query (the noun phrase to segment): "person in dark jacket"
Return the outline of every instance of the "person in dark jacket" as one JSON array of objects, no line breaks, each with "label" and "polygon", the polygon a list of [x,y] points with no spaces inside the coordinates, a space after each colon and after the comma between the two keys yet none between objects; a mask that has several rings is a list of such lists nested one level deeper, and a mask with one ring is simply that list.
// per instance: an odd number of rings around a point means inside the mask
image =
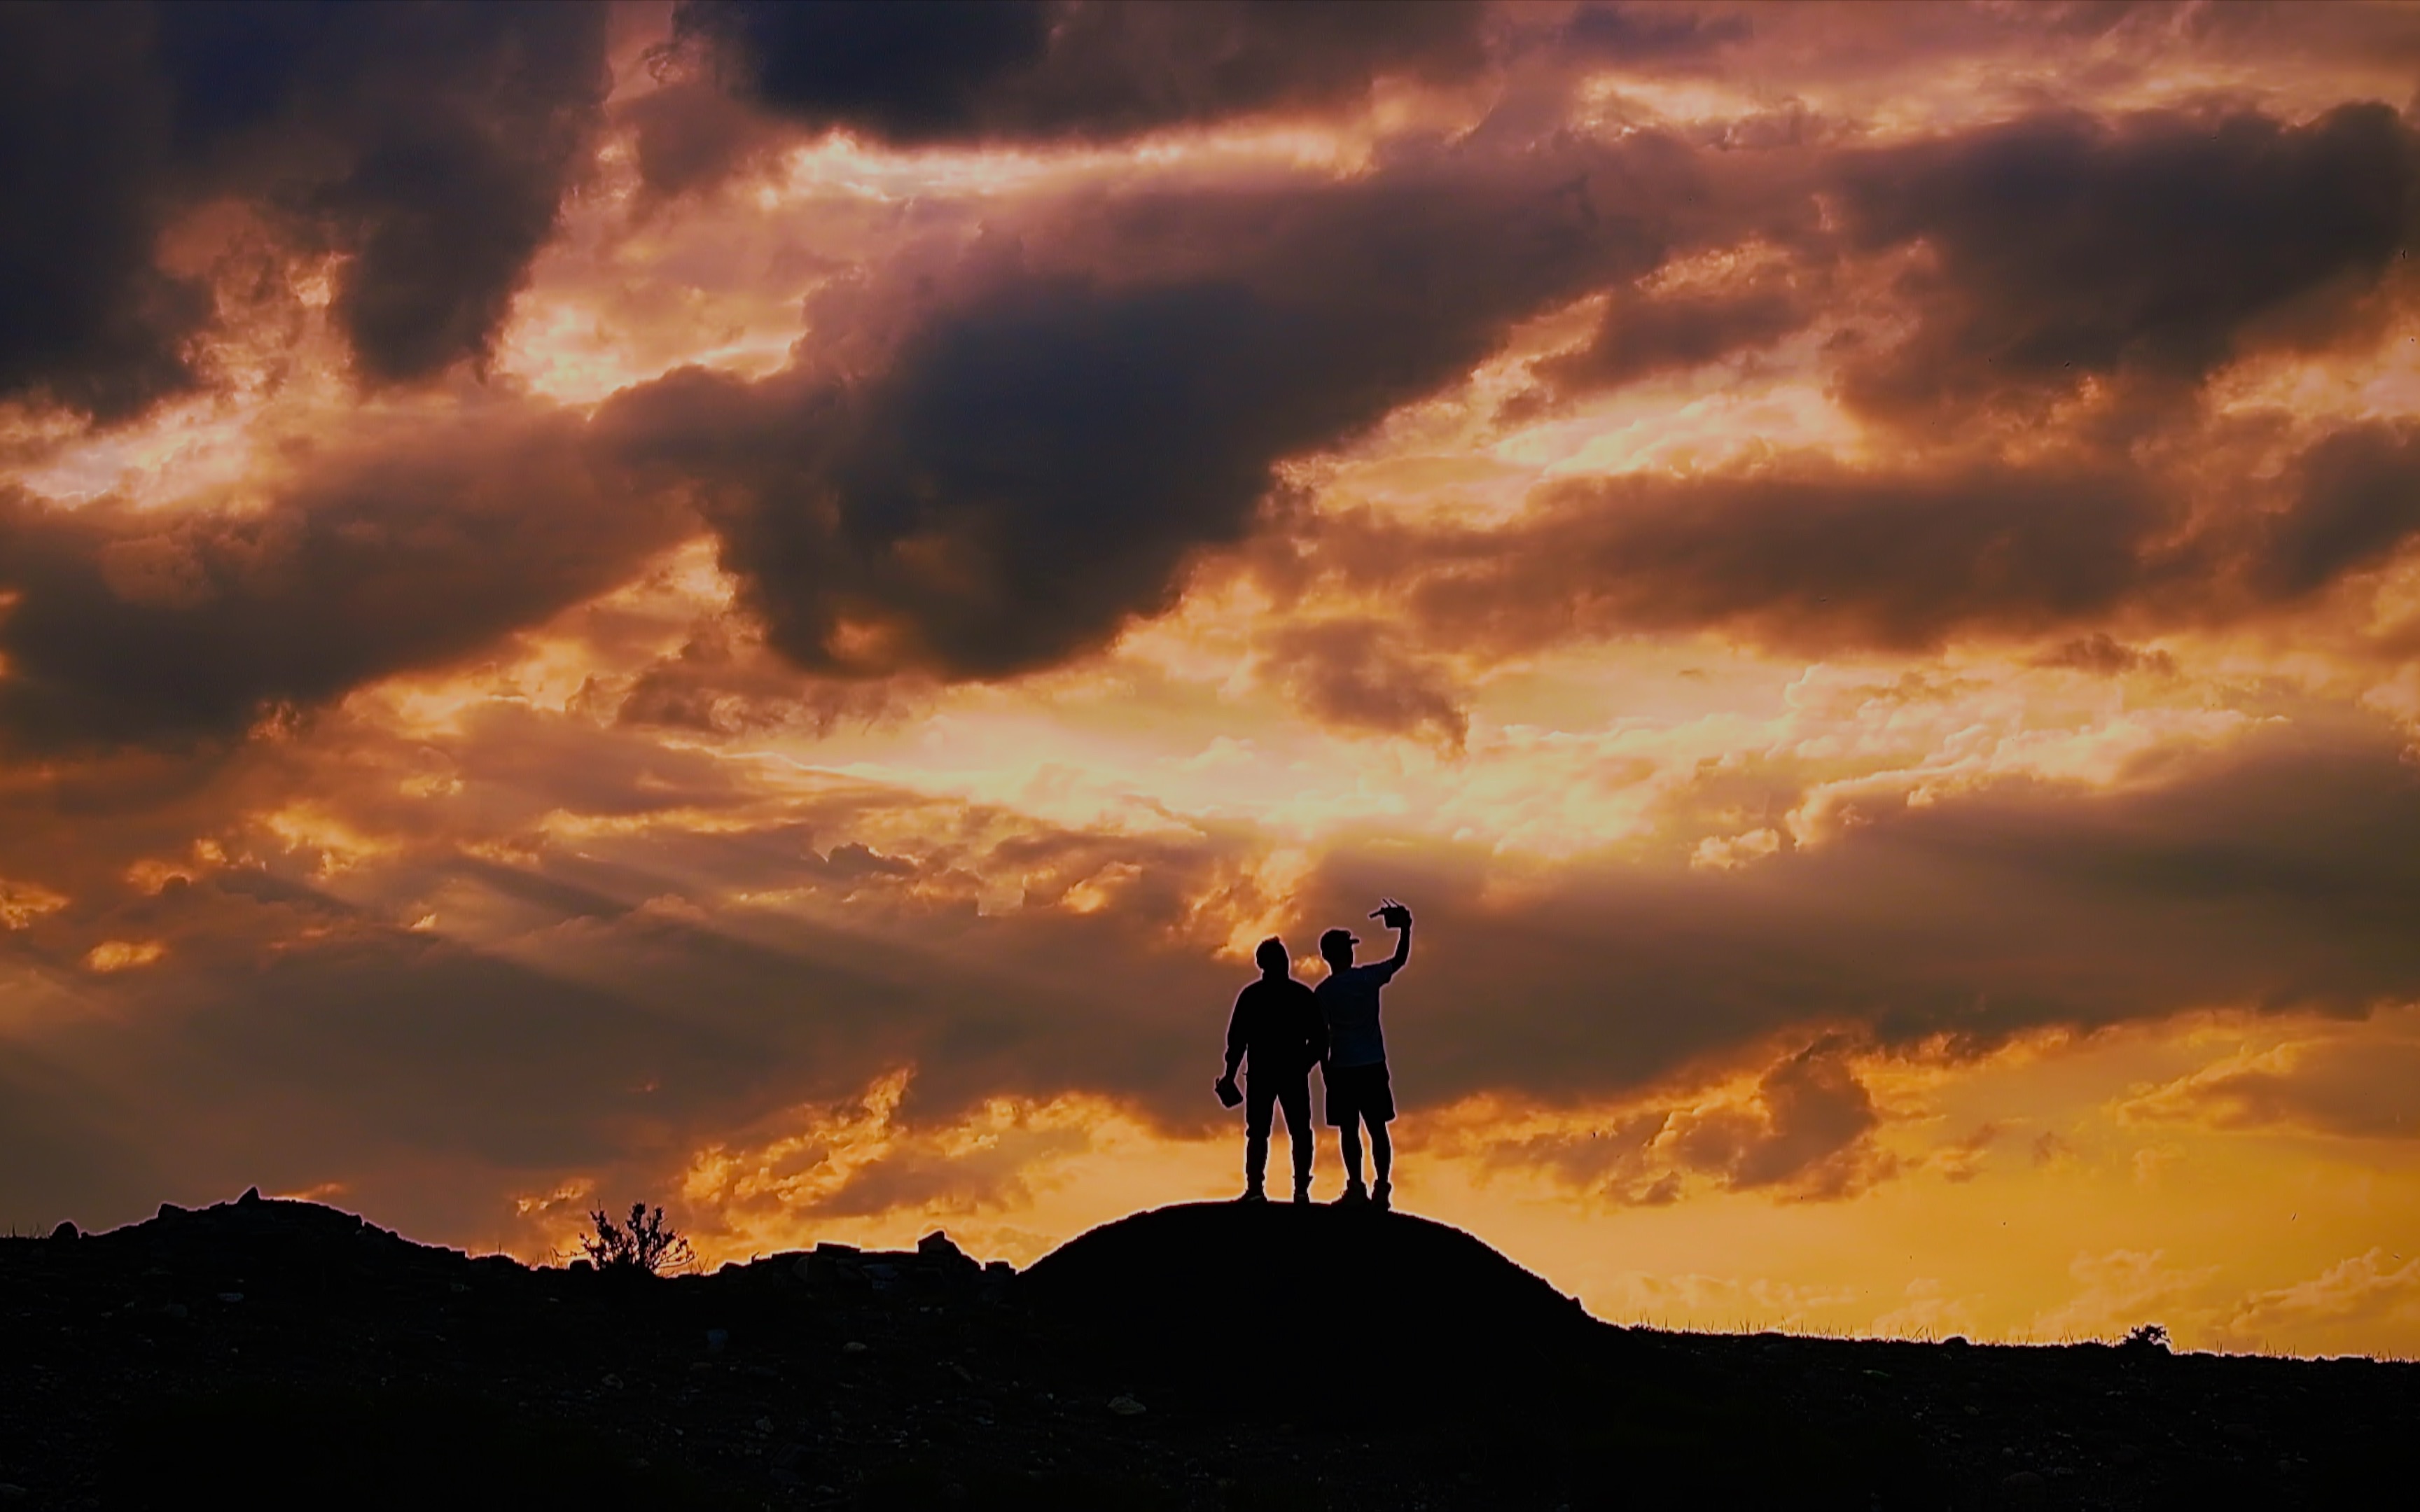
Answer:
[{"label": "person in dark jacket", "polygon": [[[1243,989],[1235,1003],[1227,1035],[1224,1072],[1215,1087],[1223,1103],[1232,1108],[1239,1100],[1247,1103],[1246,1201],[1263,1202],[1273,1107],[1283,1109],[1295,1172],[1294,1201],[1309,1203],[1314,1145],[1310,1108],[1309,1072],[1326,1056],[1326,1020],[1311,988],[1291,977],[1291,958],[1280,938],[1262,941],[1254,955],[1263,976]],[[1236,1070],[1249,1058],[1248,1095],[1239,1095],[1235,1084]]]}]

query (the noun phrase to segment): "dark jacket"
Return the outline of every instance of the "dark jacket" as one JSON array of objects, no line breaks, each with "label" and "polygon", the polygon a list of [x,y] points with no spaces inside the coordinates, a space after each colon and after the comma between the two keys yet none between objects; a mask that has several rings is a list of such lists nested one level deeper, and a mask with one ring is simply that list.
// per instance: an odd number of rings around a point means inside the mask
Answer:
[{"label": "dark jacket", "polygon": [[1230,1072],[1248,1054],[1253,1074],[1271,1076],[1303,1076],[1323,1058],[1326,1048],[1326,1025],[1319,1003],[1311,988],[1291,978],[1263,979],[1245,986],[1236,1001],[1228,1031],[1227,1061]]}]

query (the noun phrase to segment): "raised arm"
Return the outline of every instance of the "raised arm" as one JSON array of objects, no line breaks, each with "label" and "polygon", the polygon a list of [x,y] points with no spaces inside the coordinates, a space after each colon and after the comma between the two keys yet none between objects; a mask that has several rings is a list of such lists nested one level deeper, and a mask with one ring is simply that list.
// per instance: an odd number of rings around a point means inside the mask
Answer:
[{"label": "raised arm", "polygon": [[1388,979],[1406,964],[1410,954],[1412,935],[1412,917],[1409,909],[1392,898],[1382,899],[1381,907],[1371,915],[1397,933],[1397,941],[1393,954],[1383,965]]}]

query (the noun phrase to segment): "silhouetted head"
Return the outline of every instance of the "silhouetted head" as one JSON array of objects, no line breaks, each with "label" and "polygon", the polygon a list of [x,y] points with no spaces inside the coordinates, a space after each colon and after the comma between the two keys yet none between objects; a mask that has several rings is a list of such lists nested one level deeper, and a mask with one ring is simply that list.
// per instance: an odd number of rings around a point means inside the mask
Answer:
[{"label": "silhouetted head", "polygon": [[1273,936],[1260,943],[1255,951],[1255,962],[1265,975],[1274,977],[1288,974],[1291,964],[1290,954],[1280,938]]},{"label": "silhouetted head", "polygon": [[1359,942],[1348,930],[1341,929],[1329,929],[1322,934],[1319,945],[1320,953],[1332,968],[1341,969],[1353,965],[1354,947]]}]

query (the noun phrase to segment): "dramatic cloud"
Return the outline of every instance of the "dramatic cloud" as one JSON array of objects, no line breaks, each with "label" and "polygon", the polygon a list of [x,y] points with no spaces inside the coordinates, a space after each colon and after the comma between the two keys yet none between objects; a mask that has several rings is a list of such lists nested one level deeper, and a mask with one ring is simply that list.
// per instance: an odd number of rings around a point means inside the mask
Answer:
[{"label": "dramatic cloud", "polygon": [[1386,625],[1372,622],[1346,620],[1296,625],[1280,632],[1271,652],[1272,668],[1294,700],[1311,716],[1335,726],[1393,733],[1425,733],[1451,749],[1462,747],[1469,725],[1450,678],[1435,666],[1404,653]]},{"label": "dramatic cloud", "polygon": [[746,0],[686,0],[675,15],[675,47],[702,50],[714,75],[746,97],[811,129],[847,128],[902,145],[951,140],[1110,140],[1172,125],[1209,123],[1242,115],[1317,108],[1357,100],[1377,78],[1394,75],[1437,80],[1466,76],[1484,65],[1484,7],[1457,0],[1401,0],[1338,8],[1207,3],[1105,4],[1080,0],[900,7],[837,0],[795,5]]},{"label": "dramatic cloud", "polygon": [[1404,1020],[1421,1025],[1397,1054],[1399,1096],[1424,1103],[1507,1089],[1575,1103],[1665,1078],[1722,1045],[1758,1042],[1792,1026],[1843,1026],[1885,1047],[1939,1043],[1977,1052],[2044,1026],[2086,1029],[2218,1006],[2356,1015],[2420,994],[2420,959],[2397,911],[2420,903],[2420,780],[2393,740],[2376,730],[2332,740],[2273,733],[2128,791],[2097,794],[2057,783],[2014,780],[1920,805],[1885,800],[1838,816],[1838,837],[1730,871],[1614,870],[1559,877],[1555,888],[1491,904],[1475,874],[1339,855],[1311,892],[1310,917],[1344,917],[1352,900],[1389,887],[1432,901],[1419,980],[1404,979]]},{"label": "dramatic cloud", "polygon": [[2254,593],[2273,601],[2290,601],[2318,594],[2341,575],[2381,566],[2420,529],[2420,439],[2410,425],[2367,424],[2347,430],[2320,443],[2298,460],[2290,503],[2266,517],[2246,574]]},{"label": "dramatic cloud", "polygon": [[2178,670],[2175,658],[2167,653],[2144,649],[2120,642],[2102,631],[2060,644],[2037,658],[2037,665],[2075,669],[2107,676],[2144,671],[2173,675]]},{"label": "dramatic cloud", "polygon": [[2105,119],[2073,112],[2035,116],[2007,125],[1845,157],[1836,170],[1849,246],[1863,255],[1911,247],[1926,254],[1899,278],[1895,290],[1916,325],[1905,340],[1849,363],[1843,390],[1865,411],[1918,425],[1969,409],[2012,406],[2030,413],[2093,380],[2192,386],[2253,345],[2305,343],[2335,333],[2412,239],[2414,147],[2405,123],[2386,105],[2347,105],[2300,127],[2254,113],[2150,114]]},{"label": "dramatic cloud", "polygon": [[1588,346],[1537,364],[1536,375],[1562,394],[1613,388],[1659,374],[1701,366],[1739,353],[1765,347],[1807,326],[1813,317],[1821,291],[1812,280],[1766,266],[1731,284],[1668,292],[1625,293],[1615,297]]},{"label": "dramatic cloud", "polygon": [[1768,1066],[1743,1092],[1624,1113],[1603,1127],[1560,1130],[1516,1138],[1480,1139],[1483,1162],[1491,1168],[1533,1167],[1547,1171],[1563,1182],[1627,1206],[1660,1207],[1681,1200],[1695,1178],[1732,1192],[1764,1192],[1796,1200],[1835,1200],[1852,1196],[1898,1173],[1897,1158],[1879,1149],[1872,1138],[1885,1120],[1856,1072],[1847,1041],[1828,1035]]},{"label": "dramatic cloud", "polygon": [[[845,789],[763,828],[685,829],[703,814],[743,816],[766,798],[711,762],[673,760],[659,746],[503,709],[467,722],[447,782],[399,798],[396,776],[414,770],[412,748],[372,748],[326,771],[287,774],[286,804],[323,815],[350,859],[274,846],[274,817],[147,892],[132,886],[31,918],[13,956],[86,998],[105,991],[125,1011],[106,1022],[68,1014],[40,1034],[39,1064],[125,1129],[209,1125],[173,1152],[138,1139],[148,1163],[88,1183],[88,1202],[132,1200],[145,1183],[199,1181],[229,1161],[289,1189],[377,1179],[392,1156],[457,1161],[505,1182],[541,1183],[565,1168],[652,1169],[748,1131],[803,1101],[840,1101],[902,1068],[919,1068],[902,1129],[933,1129],[999,1098],[1098,1087],[1121,1102],[1178,1106],[1191,1017],[1171,1006],[1215,999],[1233,985],[1183,933],[1185,890],[1216,863],[1215,847],[1016,829],[985,841],[980,817],[943,808],[908,855],[842,837],[915,817],[912,795]],[[893,1193],[971,1179],[965,1162],[909,1136],[826,1203],[844,1214]],[[579,851],[533,841],[514,864],[458,855],[463,829],[512,837],[543,811],[598,825]],[[95,977],[78,962],[85,938],[98,933],[155,941],[161,968]],[[984,1166],[1000,1181],[1068,1140],[1045,1131]],[[457,1222],[483,1200],[461,1189],[409,1196],[433,1221]],[[985,888],[1022,884],[1027,906],[986,923],[973,906]],[[567,792],[548,778],[582,728],[586,787]],[[9,1178],[5,1199],[18,1205],[58,1190],[48,1171]],[[126,840],[127,815],[101,815],[83,827],[84,847]],[[278,1156],[255,1142],[271,1126],[319,1131]],[[731,887],[780,889],[771,909],[722,900]],[[685,831],[630,842],[650,817]],[[175,1088],[149,1088],[156,1069],[181,1065]],[[442,918],[444,935],[404,927],[413,918]]]},{"label": "dramatic cloud", "polygon": [[1726,45],[1743,41],[1754,33],[1754,18],[1745,14],[1714,14],[1669,6],[1596,3],[1578,6],[1555,38],[1558,51],[1583,61],[1636,67],[1642,64],[1702,66]]},{"label": "dramatic cloud", "polygon": [[1488,356],[1515,320],[1661,258],[1668,206],[1689,192],[1690,177],[1671,144],[1644,138],[1613,149],[1553,144],[1528,151],[1444,150],[1345,184],[1186,196],[1140,195],[1078,210],[1039,229],[1023,254],[979,247],[947,275],[959,288],[939,299],[921,268],[908,288],[876,287],[847,323],[909,322],[880,367],[861,377],[802,369],[758,383],[691,370],[618,397],[599,419],[635,466],[694,486],[772,645],[809,671],[864,674],[915,668],[954,677],[997,677],[1053,664],[1103,644],[1131,619],[1166,610],[1194,553],[1245,537],[1282,460],[1349,438]]},{"label": "dramatic cloud", "polygon": [[2355,1138],[2420,1139],[2420,1044],[2357,1044],[2323,1041],[2288,1043],[2274,1050],[2229,1058],[2128,1101],[2128,1116],[2147,1120],[2195,1120],[2222,1128],[2290,1130]]},{"label": "dramatic cloud", "polygon": [[[1728,274],[1617,292],[1589,344],[1537,365],[1537,376],[1560,394],[1606,388],[1766,347],[1823,316],[1886,312],[1881,324],[1838,335],[1838,392],[1863,415],[1922,430],[1947,417],[2001,411],[2025,419],[2099,388],[2150,407],[2131,416],[2133,428],[2172,423],[2177,404],[2214,372],[2253,350],[2315,347],[2356,328],[2420,224],[2413,142],[2405,122],[2385,105],[2346,105],[2300,126],[2243,108],[2102,116],[2078,111],[2029,113],[2016,120],[1879,148],[1760,139],[1745,162],[1794,154],[1805,165],[1776,191],[1764,165],[1725,173],[1748,256]],[[1811,188],[1823,208],[1795,200]]]},{"label": "dramatic cloud", "polygon": [[[1265,569],[1285,581],[1310,572],[1407,605],[1427,644],[1503,655],[1571,639],[1718,628],[1778,648],[1927,650],[1962,637],[2024,638],[2110,622],[2179,627],[2241,621],[2316,599],[2349,578],[2387,564],[2420,531],[2420,453],[2406,424],[2365,424],[2335,433],[2292,458],[2279,477],[2253,482],[2221,471],[2102,463],[1900,472],[1845,468],[1820,455],[1770,459],[1751,471],[1677,477],[1658,472],[1551,486],[1511,523],[1470,528],[1346,514],[1326,520]],[[2097,631],[2051,655],[2052,663],[2112,671],[2150,665]]]},{"label": "dramatic cloud", "polygon": [[681,529],[675,510],[639,494],[587,453],[578,417],[509,404],[448,422],[411,423],[304,462],[261,510],[208,507],[147,513],[103,502],[68,510],[18,496],[0,500],[0,738],[35,748],[233,736],[268,713],[324,702],[372,678],[446,663],[484,649],[501,635],[616,585]]},{"label": "dramatic cloud", "polygon": [[[524,1189],[566,1169],[661,1174],[706,1147],[754,1148],[799,1103],[844,1103],[908,1071],[871,1152],[792,1196],[840,1216],[894,1200],[1012,1201],[1024,1162],[1056,1162],[1084,1148],[1069,1122],[983,1110],[1090,1099],[1176,1134],[1210,1119],[1200,1077],[1238,969],[1205,953],[1241,907],[1294,937],[1357,912],[1379,877],[1422,901],[1416,966],[1389,992],[1398,1095],[1414,1119],[1476,1097],[1581,1107],[1637,1102],[1756,1045],[1800,1040],[1731,1092],[1663,1103],[1598,1141],[1493,1151],[1497,1164],[1547,1166],[1631,1205],[1665,1206],[1700,1188],[1811,1199],[1856,1195],[1900,1168],[1860,1069],[1908,1053],[1958,1057],[2049,1026],[2088,1029],[2229,1004],[2349,1014],[2420,994],[2420,960],[2402,923],[2420,898],[2420,783],[2385,746],[2261,742],[2130,793],[2097,796],[2023,783],[1871,815],[1833,841],[1724,874],[1590,867],[1507,893],[1476,858],[1343,853],[1291,895],[1253,894],[1236,836],[1058,831],[897,793],[843,785],[785,802],[727,764],[503,704],[450,737],[443,779],[399,796],[424,760],[414,746],[360,750],[285,789],[346,851],[274,850],[230,832],[194,876],[28,918],[20,957],[116,1010],[66,1014],[34,1041],[42,1058],[113,1086],[113,1119],[145,1158],[122,1181],[221,1170],[308,1187],[407,1150],[460,1159]],[[224,1119],[175,1154],[137,1130],[209,1122],[206,1107],[245,1106],[319,1134],[306,1148]],[[154,965],[96,977],[83,957],[103,939],[157,943]],[[968,1159],[942,1136],[973,1118],[997,1126],[993,1152]],[[130,819],[80,826],[88,850]]]},{"label": "dramatic cloud", "polygon": [[[1768,346],[1810,321],[1839,258],[1916,257],[1887,285],[1906,337],[1843,354],[1842,393],[1860,408],[2040,406],[2091,378],[2185,391],[2162,425],[2192,427],[2191,389],[2248,348],[2326,337],[2378,288],[2408,224],[2408,134],[2391,111],[2348,106],[2304,127],[2257,115],[2044,116],[1892,148],[1815,152],[1806,170],[1838,195],[1837,231],[1756,174],[1701,170],[1676,141],[1641,132],[1618,147],[1509,147],[1484,131],[1453,149],[1416,150],[1342,185],[1126,195],[1111,206],[1076,205],[946,263],[826,299],[818,316],[848,366],[811,360],[773,381],[683,374],[618,400],[608,422],[633,459],[697,484],[771,646],[814,672],[996,678],[1066,661],[1166,608],[1199,553],[1244,540],[1282,461],[1342,443],[1497,351],[1515,322],[1597,290],[1615,289],[1596,335],[1536,371],[1567,396]],[[2282,482],[2251,486],[2168,453],[2114,457],[2087,432],[2027,459],[1882,470],[1809,455],[1743,473],[1564,484],[1515,528],[1456,531],[1374,524],[1388,550],[1344,549],[1343,578],[1408,597],[1445,645],[1516,650],[1567,636],[1724,627],[1776,647],[1927,649],[1963,634],[2024,637],[2127,620],[2205,624],[2308,598],[2393,555],[2409,534],[2400,428],[2373,424],[2313,447]],[[1349,698],[1333,673],[1299,682],[1305,705],[1339,722],[1453,733],[1432,677],[1414,700]],[[1656,281],[1672,257],[1770,233],[1806,252],[1748,255],[1731,275]]]},{"label": "dramatic cloud", "polygon": [[1107,1108],[1068,1099],[1037,1105],[999,1098],[963,1123],[921,1131],[900,1127],[894,1117],[908,1078],[903,1074],[884,1077],[851,1108],[817,1111],[805,1127],[752,1152],[716,1148],[699,1164],[738,1200],[725,1205],[742,1211],[770,1202],[827,1217],[873,1216],[905,1207],[942,1207],[960,1211],[997,1210],[1031,1202],[1035,1178],[1088,1148]]},{"label": "dramatic cloud", "polygon": [[1790,1183],[1810,1197],[1838,1197],[1888,1171],[1888,1164],[1861,1144],[1881,1121],[1869,1094],[1831,1045],[1820,1043],[1767,1072],[1758,1086],[1758,1105],[1752,1109],[1715,1109],[1684,1118],[1674,1130],[1673,1153],[1687,1167],[1718,1173],[1732,1190],[1749,1190]]},{"label": "dramatic cloud", "polygon": [[607,85],[602,8],[550,5],[457,7],[369,4],[340,7],[223,6],[10,7],[0,24],[0,196],[20,229],[0,246],[0,393],[117,421],[206,378],[200,345],[218,315],[219,283],[245,275],[283,285],[275,259],[335,255],[334,307],[362,378],[375,384],[424,378],[463,359],[484,359],[589,147]]},{"label": "dramatic cloud", "polygon": [[2150,580],[2177,579],[2188,565],[2153,558],[2175,507],[2124,473],[1988,471],[1947,477],[1874,477],[1818,463],[1792,476],[1782,469],[1737,477],[1637,477],[1564,486],[1509,528],[1336,542],[1341,570],[1369,580],[1389,578],[1438,641],[1469,647],[1537,645],[1569,635],[1731,626],[1777,643],[1927,647],[1957,630],[2022,633],[2108,615]]},{"label": "dramatic cloud", "polygon": [[697,624],[676,651],[655,659],[637,675],[613,709],[620,725],[722,735],[793,727],[827,732],[845,719],[869,723],[893,711],[900,689],[887,685],[801,679],[795,669],[769,653],[750,629],[716,618]]}]

